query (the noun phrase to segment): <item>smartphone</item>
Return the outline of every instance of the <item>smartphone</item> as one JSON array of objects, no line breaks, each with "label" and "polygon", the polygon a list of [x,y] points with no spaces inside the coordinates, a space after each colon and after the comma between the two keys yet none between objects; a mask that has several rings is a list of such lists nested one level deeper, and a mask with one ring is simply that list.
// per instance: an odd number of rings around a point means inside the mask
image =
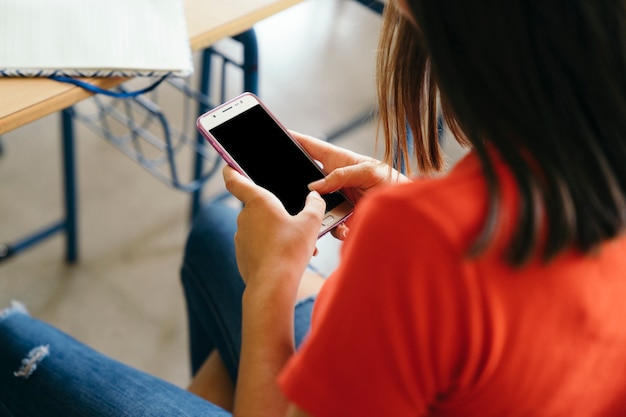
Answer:
[{"label": "smartphone", "polygon": [[[250,179],[256,184],[272,192],[283,204],[285,208],[292,216],[303,210],[306,197],[309,193],[308,184],[325,176],[324,171],[289,133],[256,96],[250,93],[245,93],[200,116],[197,121],[197,128],[228,164]],[[326,202],[326,210],[319,233],[320,237],[347,219],[353,211],[353,204],[342,192],[338,191],[322,196]]]}]

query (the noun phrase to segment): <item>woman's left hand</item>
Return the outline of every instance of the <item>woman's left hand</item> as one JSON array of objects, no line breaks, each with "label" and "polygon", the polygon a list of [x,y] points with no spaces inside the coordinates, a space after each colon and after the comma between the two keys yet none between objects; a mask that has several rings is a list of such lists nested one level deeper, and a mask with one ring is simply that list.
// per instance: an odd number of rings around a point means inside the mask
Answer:
[{"label": "woman's left hand", "polygon": [[303,210],[295,216],[290,215],[279,200],[269,191],[259,186],[227,165],[223,171],[224,181],[229,192],[245,205],[238,217],[238,229],[235,235],[235,244],[237,261],[240,273],[246,283],[247,291],[263,288],[272,291],[290,291],[294,298],[302,275],[314,252],[325,208],[325,202],[317,192],[311,192],[308,196]]}]

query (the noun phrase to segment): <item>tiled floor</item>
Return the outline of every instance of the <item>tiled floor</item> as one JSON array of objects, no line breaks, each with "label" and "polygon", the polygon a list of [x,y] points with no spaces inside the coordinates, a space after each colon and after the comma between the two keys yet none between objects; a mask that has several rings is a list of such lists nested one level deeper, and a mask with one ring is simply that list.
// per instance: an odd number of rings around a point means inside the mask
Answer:
[{"label": "tiled floor", "polygon": [[[80,202],[80,262],[70,267],[63,262],[63,239],[59,236],[0,265],[0,306],[6,306],[12,298],[23,301],[34,316],[42,318],[110,356],[182,386],[188,382],[187,346],[183,298],[178,279],[178,271],[188,224],[189,196],[164,186],[84,127],[78,126],[78,147]],[[351,0],[308,0],[256,26],[260,49],[260,95],[287,127],[307,133],[321,135],[330,132],[351,118],[371,108],[374,103],[374,59],[380,18]],[[57,219],[61,212],[60,189],[59,127],[58,116],[53,115],[3,136],[5,152],[0,162],[0,240],[10,242],[34,227]],[[369,124],[340,139],[337,143],[367,154],[372,154],[375,127]],[[222,190],[220,175],[205,187],[207,198]],[[336,246],[327,242],[324,255],[332,254]],[[450,148],[451,161],[457,157],[458,149]],[[175,97],[161,97],[164,102],[175,102]]]}]

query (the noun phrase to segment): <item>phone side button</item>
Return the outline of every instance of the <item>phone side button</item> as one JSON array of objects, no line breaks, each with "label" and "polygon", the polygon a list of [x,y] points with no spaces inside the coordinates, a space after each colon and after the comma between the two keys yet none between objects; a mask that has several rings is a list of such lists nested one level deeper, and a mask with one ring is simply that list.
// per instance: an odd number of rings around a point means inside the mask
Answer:
[{"label": "phone side button", "polygon": [[327,215],[322,221],[322,226],[325,227],[329,225],[334,221],[334,217],[331,215]]}]

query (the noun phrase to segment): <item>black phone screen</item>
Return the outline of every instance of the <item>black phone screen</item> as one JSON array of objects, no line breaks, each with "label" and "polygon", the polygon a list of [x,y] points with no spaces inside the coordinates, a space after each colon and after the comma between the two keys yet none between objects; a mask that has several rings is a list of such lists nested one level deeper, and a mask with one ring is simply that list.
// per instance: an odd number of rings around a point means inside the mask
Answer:
[{"label": "black phone screen", "polygon": [[[260,105],[256,105],[209,131],[253,181],[258,185],[272,192],[281,201],[288,212],[293,215],[301,211],[309,191],[306,185],[324,176],[314,164],[275,122],[271,116]],[[327,212],[345,201],[344,196],[338,192],[323,195]]]}]

